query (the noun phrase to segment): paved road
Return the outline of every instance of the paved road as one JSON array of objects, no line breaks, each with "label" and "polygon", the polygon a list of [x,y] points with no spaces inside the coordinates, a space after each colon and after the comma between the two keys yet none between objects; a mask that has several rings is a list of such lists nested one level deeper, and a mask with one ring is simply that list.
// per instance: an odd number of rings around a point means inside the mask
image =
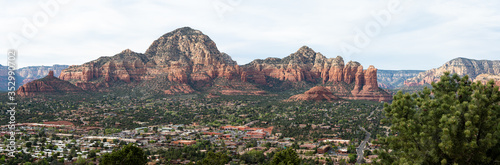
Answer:
[{"label": "paved road", "polygon": [[244,125],[244,126],[248,126],[248,127],[256,123],[257,122],[259,122],[259,120],[254,120],[256,121],[252,121]]},{"label": "paved road", "polygon": [[80,119],[81,121],[84,125],[88,125],[90,123],[85,121],[84,122],[84,117],[81,117]]},{"label": "paved road", "polygon": [[364,127],[359,126],[360,129],[366,133],[366,134],[365,138],[357,148],[357,157],[358,155],[357,159],[356,164],[360,164],[363,163],[363,158],[364,160],[363,156],[366,145],[367,144],[369,139],[370,139],[371,134],[363,128]]},{"label": "paved road", "polygon": [[372,111],[368,117],[366,117],[367,120],[373,115],[375,111]]}]

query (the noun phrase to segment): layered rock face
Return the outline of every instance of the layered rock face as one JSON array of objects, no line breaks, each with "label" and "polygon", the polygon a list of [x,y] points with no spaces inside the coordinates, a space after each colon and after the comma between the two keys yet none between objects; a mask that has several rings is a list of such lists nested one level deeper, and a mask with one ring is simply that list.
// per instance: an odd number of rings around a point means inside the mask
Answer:
[{"label": "layered rock face", "polygon": [[[267,92],[258,88],[256,84],[273,86],[269,79],[292,83],[301,82],[330,84],[341,84],[351,87],[339,87],[343,89],[341,97],[346,98],[390,101],[391,95],[378,89],[377,80],[377,70],[372,65],[366,70],[357,62],[349,62],[345,65],[342,57],[328,58],[305,46],[301,48],[296,52],[282,59],[278,58],[268,58],[264,60],[256,60],[244,66],[238,66],[229,55],[220,52],[213,41],[207,36],[197,30],[186,27],[173,31],[162,36],[151,44],[145,53],[137,53],[127,49],[112,57],[102,57],[96,60],[77,66],[71,66],[61,72],[59,78],[70,82],[86,90],[99,90],[109,87],[118,82],[129,84],[139,83],[146,87],[150,84],[143,83],[154,80],[157,84],[149,85],[158,87],[158,91],[162,91],[166,94],[185,93],[191,93],[201,89],[206,91],[228,95],[239,95],[244,94],[261,95]],[[372,99],[368,95],[376,95]],[[331,88],[332,92],[338,88]]]},{"label": "layered rock face", "polygon": [[339,98],[332,93],[328,88],[321,86],[317,86],[310,89],[303,94],[301,94],[295,95],[290,97],[287,101],[311,101],[309,100],[318,101],[332,101],[339,100]]},{"label": "layered rock face", "polygon": [[[54,71],[54,76],[59,76],[60,72],[64,69],[68,68],[68,65],[55,65],[51,66],[30,66],[17,69],[16,81],[16,85],[22,86],[22,85],[27,83],[36,79],[39,79],[44,77],[47,76],[50,70]],[[8,75],[8,68],[9,67],[0,65],[0,81],[5,82],[7,81]],[[8,89],[7,88],[7,83],[0,83],[0,91]]]},{"label": "layered rock face", "polygon": [[[166,76],[169,81],[176,82],[180,84],[196,84],[199,82],[205,83],[217,78],[223,77],[228,79],[239,78],[238,73],[238,67],[234,61],[226,54],[219,52],[214,42],[207,36],[197,30],[185,27],[166,34],[154,41],[144,54],[134,52],[127,49],[112,57],[103,57],[85,64],[77,66],[72,66],[62,72],[60,76],[62,80],[70,81],[85,89],[96,89],[96,87],[108,85],[116,81],[123,81],[128,83],[134,81],[146,81],[154,78],[158,76]],[[182,85],[178,88],[176,88],[172,91],[183,93],[190,93],[195,91]]]},{"label": "layered rock face", "polygon": [[[242,73],[240,78],[244,81],[253,82],[264,85],[268,85],[267,78],[273,78],[278,80],[295,82],[304,81],[314,83],[322,83],[333,87],[329,88],[336,93],[342,93],[337,96],[348,99],[359,99],[379,101],[388,101],[392,99],[392,96],[384,91],[379,90],[377,80],[377,70],[374,66],[370,66],[367,70],[363,70],[363,67],[360,63],[351,61],[345,64],[343,58],[339,56],[335,58],[328,58],[306,46],[303,46],[296,52],[282,59],[278,58],[268,58],[264,60],[255,60],[248,64],[241,67]],[[354,84],[354,88],[342,87],[338,84]]]},{"label": "layered rock face", "polygon": [[478,75],[482,74],[486,74],[499,75],[500,73],[500,61],[480,60],[476,60],[464,58],[456,58],[446,63],[441,67],[429,70],[426,71],[413,78],[408,79],[403,83],[407,86],[417,86],[439,81],[440,77],[447,71],[452,74],[456,73],[461,76],[468,75],[471,79],[475,79]]},{"label": "layered rock face", "polygon": [[59,77],[62,80],[70,81],[71,82],[85,90],[94,90],[100,87],[109,86],[110,81],[111,82],[120,80],[128,83],[134,80],[147,80],[148,75],[147,68],[147,60],[144,54],[136,53],[128,49],[112,57],[102,57],[96,60],[77,66],[72,66],[62,71]]},{"label": "layered rock face", "polygon": [[72,84],[66,81],[61,80],[55,77],[54,78],[54,73],[53,71],[49,71],[48,75],[44,78],[32,81],[18,88],[16,92],[17,95],[22,97],[31,96],[35,96],[39,94],[57,94],[76,93],[83,92],[81,88],[79,88]]}]

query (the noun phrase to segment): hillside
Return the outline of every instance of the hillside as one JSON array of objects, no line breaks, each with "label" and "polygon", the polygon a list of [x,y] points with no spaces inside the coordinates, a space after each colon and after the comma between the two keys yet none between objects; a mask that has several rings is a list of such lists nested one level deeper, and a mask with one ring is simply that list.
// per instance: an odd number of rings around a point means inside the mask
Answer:
[{"label": "hillside", "polygon": [[398,88],[404,86],[404,81],[411,78],[415,77],[420,73],[426,71],[424,70],[378,70],[377,73],[378,86],[382,88],[389,89],[393,89]]},{"label": "hillside", "polygon": [[407,86],[418,86],[426,84],[430,84],[432,82],[437,82],[440,78],[443,73],[448,71],[452,74],[456,73],[461,76],[468,75],[473,81],[478,75],[483,74],[500,75],[500,61],[496,60],[478,60],[463,58],[456,58],[447,62],[439,68],[435,68],[421,73],[417,76],[409,79],[403,83]]},{"label": "hillside", "polygon": [[83,93],[85,92],[81,89],[66,81],[61,80],[55,77],[54,78],[54,73],[53,71],[49,71],[48,75],[41,79],[38,79],[27,83],[21,86],[16,92],[17,95],[22,97],[29,96],[34,96],[42,94],[46,95],[50,95],[54,94],[57,95],[75,93]]},{"label": "hillside", "polygon": [[113,56],[99,58],[81,65],[71,66],[61,72],[59,78],[69,82],[85,90],[95,91],[128,90],[144,94],[164,94],[168,95],[192,93],[208,93],[227,95],[261,95],[269,93],[279,93],[291,90],[306,90],[318,84],[323,84],[339,97],[346,99],[358,99],[380,101],[387,101],[391,100],[391,95],[377,87],[377,69],[371,65],[365,71],[360,63],[353,61],[344,64],[342,57],[328,58],[306,46],[302,47],[295,52],[284,58],[269,58],[262,60],[258,59],[246,65],[240,66],[228,55],[219,51],[214,41],[200,31],[188,27],[184,27],[165,34],[153,42],[144,53],[138,53],[127,49]]}]

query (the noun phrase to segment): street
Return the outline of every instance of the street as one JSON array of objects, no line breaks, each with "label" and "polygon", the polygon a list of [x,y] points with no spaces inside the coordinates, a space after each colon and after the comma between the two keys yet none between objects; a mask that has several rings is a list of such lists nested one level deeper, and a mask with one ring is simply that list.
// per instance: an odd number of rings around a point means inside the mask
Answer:
[{"label": "street", "polygon": [[363,163],[363,157],[364,151],[369,139],[370,139],[371,134],[363,128],[364,127],[359,126],[360,129],[366,133],[366,137],[365,138],[357,148],[356,151],[357,149],[357,159],[356,164],[360,164]]}]

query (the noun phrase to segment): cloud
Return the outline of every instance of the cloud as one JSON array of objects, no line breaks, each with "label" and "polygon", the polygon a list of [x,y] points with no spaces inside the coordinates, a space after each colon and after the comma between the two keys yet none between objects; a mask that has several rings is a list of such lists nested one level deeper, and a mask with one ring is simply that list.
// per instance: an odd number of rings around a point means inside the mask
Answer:
[{"label": "cloud", "polygon": [[[314,0],[305,2],[281,0],[273,1],[256,0],[248,1],[241,0],[177,1],[127,1],[92,0],[88,1],[71,1],[67,4],[61,5],[59,13],[49,20],[48,24],[39,28],[37,35],[19,48],[19,66],[63,64],[81,64],[103,56],[110,56],[128,48],[137,52],[144,52],[154,40],[160,36],[177,28],[187,26],[200,30],[211,37],[217,44],[220,50],[229,54],[240,64],[245,64],[256,58],[277,57],[285,57],[305,44],[328,57],[334,57],[342,54],[339,48],[342,42],[352,42],[356,27],[364,28],[367,23],[374,20],[371,13],[386,9],[389,1],[371,1],[367,0],[347,1],[330,1]],[[500,49],[497,45],[500,40],[500,3],[492,0],[478,2],[470,0],[446,1],[413,1],[401,0],[402,12],[393,15],[389,25],[381,29],[381,33],[371,38],[370,44],[359,53],[343,58],[358,61],[365,65],[372,65],[384,69],[428,69],[438,67],[445,62],[457,57],[497,60]],[[31,19],[35,13],[42,11],[38,4],[28,1],[0,1],[0,6],[5,6],[5,10],[0,10],[0,21],[6,24],[0,28],[0,50],[6,50],[12,47],[6,36],[11,33],[19,34],[23,25],[22,18]]]}]

